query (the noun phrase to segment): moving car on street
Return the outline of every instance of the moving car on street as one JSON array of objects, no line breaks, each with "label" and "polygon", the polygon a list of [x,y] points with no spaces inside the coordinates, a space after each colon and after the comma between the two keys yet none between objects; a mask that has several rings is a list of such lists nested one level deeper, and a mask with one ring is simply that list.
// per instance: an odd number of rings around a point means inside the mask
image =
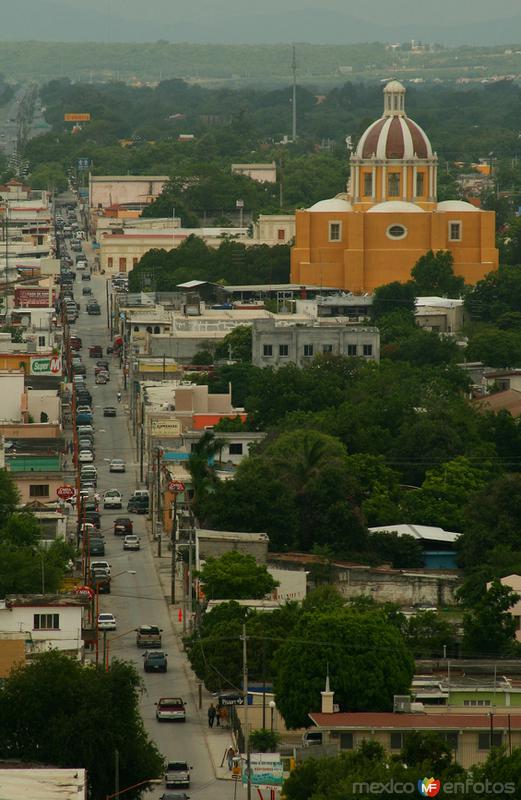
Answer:
[{"label": "moving car on street", "polygon": [[188,788],[190,785],[190,770],[191,768],[186,761],[169,761],[167,764],[165,774],[165,784],[167,789],[179,787]]},{"label": "moving car on street", "polygon": [[126,470],[125,462],[122,459],[116,458],[110,461],[109,471],[113,473],[118,472],[123,474]]},{"label": "moving car on street", "polygon": [[115,407],[111,406],[105,406],[103,410],[103,416],[106,417],[116,417],[117,415],[117,411]]},{"label": "moving car on street", "polygon": [[140,539],[137,535],[133,534],[125,535],[123,542],[123,550],[138,551],[140,550]]},{"label": "moving car on street", "polygon": [[133,523],[129,518],[125,517],[119,517],[114,520],[114,535],[125,535],[133,533]]},{"label": "moving car on street", "polygon": [[116,620],[113,614],[109,613],[99,613],[97,620],[97,626],[99,630],[116,630]]},{"label": "moving car on street", "polygon": [[148,652],[148,651],[143,654],[144,662],[144,672],[158,672],[167,673],[167,655],[162,651],[158,651]]},{"label": "moving car on street", "polygon": [[105,492],[103,499],[103,505],[106,509],[110,508],[117,509],[122,509],[122,497],[120,492],[116,489],[110,489]]},{"label": "moving car on street", "polygon": [[173,721],[186,722],[186,713],[184,701],[181,697],[161,697],[156,704],[156,719],[159,721]]},{"label": "moving car on street", "polygon": [[153,648],[161,648],[161,637],[162,629],[154,625],[142,625],[137,629],[136,644],[138,648],[146,648],[147,650]]}]

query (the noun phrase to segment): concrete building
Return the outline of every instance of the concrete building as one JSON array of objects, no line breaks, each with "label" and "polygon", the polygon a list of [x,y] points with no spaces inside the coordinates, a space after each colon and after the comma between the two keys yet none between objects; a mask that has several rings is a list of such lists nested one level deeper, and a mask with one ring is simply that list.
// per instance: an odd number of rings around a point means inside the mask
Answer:
[{"label": "concrete building", "polygon": [[89,207],[92,213],[114,205],[137,204],[147,205],[154,201],[161,193],[165,183],[169,180],[168,176],[150,176],[128,175],[96,176],[89,173]]},{"label": "concrete building", "polygon": [[[519,595],[521,595],[521,575],[513,573],[500,579],[500,583],[504,586],[509,587],[514,592]],[[516,640],[521,643],[521,600],[518,600],[509,610],[516,623]],[[487,585],[487,591],[491,586],[490,581]]]},{"label": "concrete building", "polygon": [[209,557],[218,558],[228,552],[236,551],[254,557],[258,564],[266,564],[269,544],[269,536],[265,533],[250,533],[219,531],[196,529],[195,533],[196,553],[196,568],[199,569]]},{"label": "concrete building", "polygon": [[[219,431],[218,438],[224,443],[221,450],[216,456],[216,464],[222,468],[228,465],[235,467],[239,465],[243,459],[247,457],[251,447],[260,443],[265,437],[267,433],[261,431],[251,432],[225,432]],[[181,448],[184,453],[190,454],[198,440],[204,435],[204,431],[200,430],[184,431],[181,437]]]},{"label": "concrete building", "polygon": [[287,244],[293,240],[295,235],[295,215],[260,214],[258,218],[253,224],[253,240],[257,243],[267,244],[271,246],[285,244]]},{"label": "concrete building", "polygon": [[417,297],[415,307],[415,321],[418,326],[427,330],[439,333],[455,333],[461,330],[465,322],[465,316],[464,301],[461,299],[454,299],[439,297]]},{"label": "concrete building", "polygon": [[253,323],[252,352],[252,363],[258,367],[277,367],[292,363],[300,367],[310,364],[315,356],[322,354],[342,355],[363,358],[367,360],[380,361],[380,336],[377,328],[368,326],[357,326],[342,324],[330,324],[320,325],[316,323],[294,324],[283,322],[277,323],[276,319],[269,320],[258,320]]},{"label": "concrete building", "polygon": [[58,649],[80,658],[83,654],[83,643],[82,634],[84,610],[90,601],[77,595],[67,595],[31,595],[9,596],[0,601],[0,630],[4,634],[11,633],[15,634],[24,633],[29,653],[45,652],[51,649]]},{"label": "concrete building", "polygon": [[464,277],[467,284],[474,284],[498,266],[498,251],[495,245],[495,212],[481,210],[474,205],[458,200],[437,201],[437,158],[425,133],[405,112],[405,87],[394,79],[384,87],[384,115],[368,127],[361,137],[350,161],[350,180],[347,191],[296,213],[296,235],[291,264],[291,280],[296,283],[312,283],[357,292],[366,292],[393,281],[406,282],[415,263],[429,250],[449,250],[453,256],[455,273]]},{"label": "concrete building", "polygon": [[272,183],[277,183],[277,171],[276,164],[274,161],[270,163],[237,163],[231,165],[231,173],[245,176],[257,182]]},{"label": "concrete building", "polygon": [[62,800],[87,800],[88,792],[88,784],[86,770],[81,768],[30,767],[23,763],[3,762],[0,772],[0,784],[3,796],[11,800]]}]

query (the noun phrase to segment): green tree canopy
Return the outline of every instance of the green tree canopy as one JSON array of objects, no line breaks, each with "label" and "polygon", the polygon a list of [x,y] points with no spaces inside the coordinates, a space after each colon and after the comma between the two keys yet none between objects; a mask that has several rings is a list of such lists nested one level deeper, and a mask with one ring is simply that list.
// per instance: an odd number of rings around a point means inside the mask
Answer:
[{"label": "green tree canopy", "polygon": [[349,608],[304,614],[289,638],[281,647],[277,655],[277,672],[274,684],[277,707],[283,715],[286,725],[291,728],[309,726],[308,712],[321,710],[321,691],[324,687],[326,674],[329,670],[331,686],[335,693],[335,700],[342,710],[362,711],[379,710],[391,710],[393,703],[393,695],[408,692],[414,669],[414,662],[398,629],[379,611],[358,612]]},{"label": "green tree canopy", "polygon": [[455,275],[453,267],[454,263],[453,257],[450,251],[435,251],[429,250],[426,254],[420,257],[411,271],[412,276],[418,296],[436,296],[459,297],[464,289],[464,278]]},{"label": "green tree canopy", "polygon": [[208,558],[199,575],[207,599],[242,599],[263,598],[276,587],[277,583],[269,573],[264,565],[258,565],[253,556],[247,555],[234,551],[230,551],[217,558]]},{"label": "green tree canopy", "polygon": [[464,634],[463,641],[463,649],[466,654],[474,657],[518,655],[520,648],[515,639],[516,629],[516,622],[510,612],[513,605],[519,601],[520,595],[516,594],[510,587],[506,586],[495,580],[487,591],[475,605],[472,609],[464,614],[463,623]]},{"label": "green tree canopy", "polygon": [[[114,786],[114,752],[119,750],[120,786],[131,786],[149,778],[159,777],[163,769],[163,759],[145,732],[139,709],[140,680],[133,666],[123,662],[113,662],[107,672],[85,665],[57,651],[36,655],[25,667],[14,669],[6,679],[0,697],[0,748],[3,758],[61,766],[86,768],[89,784],[89,797],[96,798],[111,794]],[[130,798],[140,797],[140,790],[128,792]]]}]

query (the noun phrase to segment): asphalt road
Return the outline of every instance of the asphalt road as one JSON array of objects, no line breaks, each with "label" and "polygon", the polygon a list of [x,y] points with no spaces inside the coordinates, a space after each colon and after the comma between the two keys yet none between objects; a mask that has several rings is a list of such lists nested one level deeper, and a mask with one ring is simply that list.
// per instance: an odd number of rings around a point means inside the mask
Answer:
[{"label": "asphalt road", "polygon": [[12,155],[16,149],[17,139],[19,124],[18,119],[19,105],[26,91],[26,87],[21,87],[16,92],[11,101],[4,106],[0,107],[0,150],[7,156]]},{"label": "asphalt road", "polygon": [[[106,543],[106,559],[110,562],[113,576],[111,595],[100,595],[100,610],[114,613],[117,623],[117,630],[108,634],[109,658],[116,657],[133,662],[143,677],[146,689],[141,701],[141,709],[146,729],[166,759],[186,759],[193,767],[189,796],[195,800],[232,800],[234,789],[232,782],[215,780],[205,737],[205,727],[196,713],[196,698],[193,693],[194,683],[189,677],[189,668],[186,658],[181,652],[170,621],[170,613],[159,583],[153,560],[152,549],[145,531],[145,518],[141,515],[130,515],[134,524],[134,532],[140,536],[142,549],[137,552],[123,552],[122,538],[112,535],[113,518],[126,515],[126,502],[138,484],[138,465],[128,426],[129,420],[124,397],[119,405],[115,394],[123,388],[118,358],[111,358],[111,380],[107,385],[96,386],[94,382],[94,367],[96,360],[88,357],[88,345],[100,344],[104,350],[109,341],[106,312],[106,279],[102,276],[93,276],[90,282],[82,281],[79,272],[75,288],[75,296],[82,309],[72,331],[81,336],[83,345],[81,354],[87,369],[87,384],[93,396],[96,466],[98,470],[98,491],[102,493],[110,488],[117,488],[123,493],[123,510],[102,512],[102,527]],[[168,654],[168,672],[164,674],[144,674],[142,651],[135,646],[135,628],[142,624],[158,624],[163,630],[163,648]],[[186,701],[187,723],[158,723],[155,718],[155,703],[160,696],[181,695]],[[102,309],[102,316],[88,316],[85,310],[87,298],[82,296],[83,286],[90,286]],[[126,473],[110,474],[107,462],[115,456],[126,461]],[[117,406],[117,418],[103,418],[104,405]],[[156,785],[147,797],[159,797],[165,788]],[[136,575],[128,574],[128,570],[135,571]]]}]

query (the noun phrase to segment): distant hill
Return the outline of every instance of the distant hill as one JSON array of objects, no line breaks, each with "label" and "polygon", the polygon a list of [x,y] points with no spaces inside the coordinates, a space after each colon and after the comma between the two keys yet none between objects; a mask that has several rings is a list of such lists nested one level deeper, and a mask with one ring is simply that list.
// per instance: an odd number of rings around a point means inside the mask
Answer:
[{"label": "distant hill", "polygon": [[41,41],[148,42],[164,39],[175,42],[249,44],[303,41],[314,43],[346,44],[359,42],[420,40],[448,44],[494,44],[521,41],[521,13],[511,18],[494,18],[491,10],[491,20],[484,22],[467,21],[463,24],[430,25],[420,24],[385,25],[378,21],[364,21],[345,11],[319,6],[302,8],[297,12],[284,10],[283,4],[275,11],[257,5],[254,10],[245,3],[242,11],[220,2],[213,4],[203,16],[197,5],[173,3],[162,18],[156,11],[155,20],[148,17],[139,20],[136,15],[108,14],[108,4],[105,11],[96,10],[90,2],[75,7],[67,0],[18,0],[9,4],[9,11],[3,11],[0,41],[35,39]]}]

